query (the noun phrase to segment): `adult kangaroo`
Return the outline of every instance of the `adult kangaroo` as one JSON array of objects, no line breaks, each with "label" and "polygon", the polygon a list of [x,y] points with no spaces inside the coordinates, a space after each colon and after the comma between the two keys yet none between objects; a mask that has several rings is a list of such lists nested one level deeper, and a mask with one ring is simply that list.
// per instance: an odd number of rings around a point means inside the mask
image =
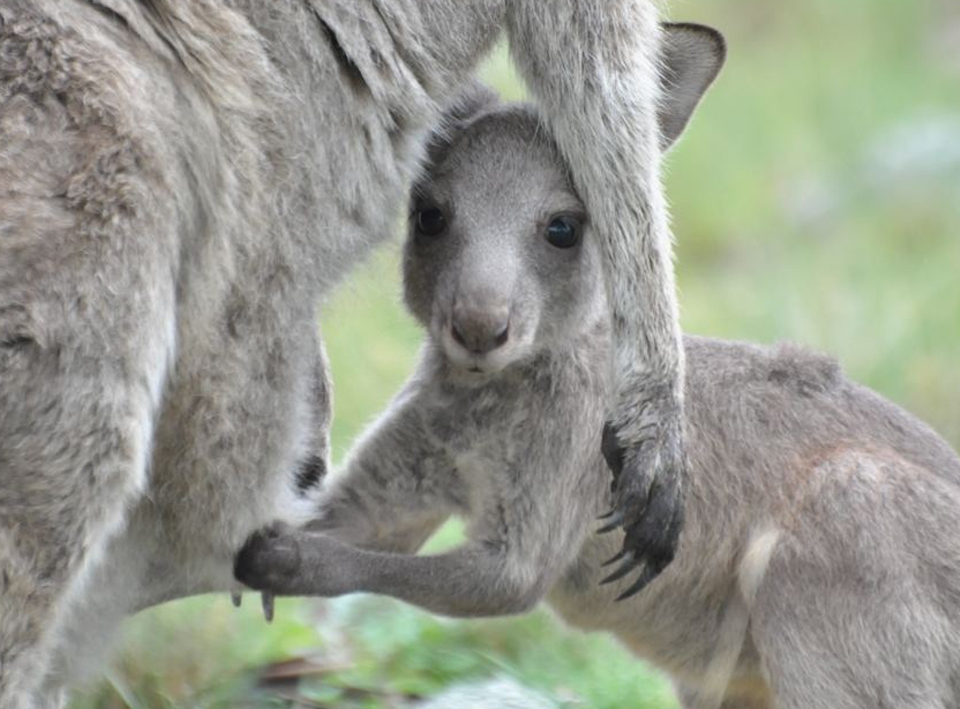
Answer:
[{"label": "adult kangaroo", "polygon": [[103,637],[126,613],[172,598],[232,588],[232,557],[250,533],[275,519],[295,524],[310,513],[305,490],[326,471],[329,385],[316,323],[318,302],[337,280],[389,234],[424,151],[424,139],[505,27],[515,59],[571,167],[598,234],[615,331],[613,366],[618,376],[609,416],[625,455],[615,500],[626,543],[647,578],[671,561],[679,534],[682,484],[682,361],[668,234],[659,183],[657,114],[659,29],[653,0],[273,0],[0,0],[0,708],[57,706],[64,687],[95,659]]}]

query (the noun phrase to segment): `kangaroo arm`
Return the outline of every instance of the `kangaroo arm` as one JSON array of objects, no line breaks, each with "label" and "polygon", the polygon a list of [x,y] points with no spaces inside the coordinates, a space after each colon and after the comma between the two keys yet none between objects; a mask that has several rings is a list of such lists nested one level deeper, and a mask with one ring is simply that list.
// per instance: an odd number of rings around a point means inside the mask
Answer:
[{"label": "kangaroo arm", "polygon": [[[531,90],[545,109],[541,111],[572,170],[572,176],[587,205],[602,251],[615,333],[617,380],[621,389],[632,389],[649,379],[670,382],[675,396],[682,397],[680,374],[683,358],[672,264],[672,248],[660,183],[660,143],[656,109],[659,95],[659,28],[655,3],[645,0],[543,4],[540,0],[514,0],[507,18],[513,55]],[[628,390],[620,397],[631,398]]]},{"label": "kangaroo arm", "polygon": [[445,452],[437,447],[426,433],[418,409],[419,388],[415,376],[353,448],[343,468],[328,481],[318,500],[316,517],[306,525],[306,530],[325,533],[347,543],[364,548],[399,553],[414,553],[449,516],[463,510],[467,496],[462,479]]},{"label": "kangaroo arm", "polygon": [[[589,453],[599,436],[591,435],[592,425],[580,429],[557,431],[551,443],[536,446],[511,469],[490,468],[489,496],[471,514],[470,543],[445,554],[422,557],[359,549],[332,536],[300,530],[268,529],[250,538],[236,559],[235,576],[249,587],[274,594],[332,596],[355,592],[381,593],[409,602],[433,612],[464,617],[518,613],[529,609],[543,596],[578,553],[596,510],[596,495],[605,483],[595,480],[595,456]],[[575,420],[571,414],[557,412],[556,420]],[[588,418],[599,428],[601,418],[598,411]]]},{"label": "kangaroo arm", "polygon": [[235,570],[238,580],[255,589],[281,595],[335,596],[357,592],[366,592],[387,595],[439,614],[458,617],[497,616],[528,611],[546,591],[546,586],[538,582],[535,575],[518,573],[511,568],[506,555],[473,545],[464,546],[447,553],[433,556],[417,556],[377,552],[357,548],[326,535],[297,531],[260,533],[250,539],[238,557]]},{"label": "kangaroo arm", "polygon": [[626,527],[625,550],[632,564],[645,564],[645,578],[652,578],[673,559],[682,525],[682,485],[684,473],[682,384],[684,363],[672,264],[672,250],[659,176],[660,143],[656,109],[659,95],[659,37],[656,3],[649,0],[588,0],[572,3],[545,3],[540,0],[513,0],[508,4],[507,23],[513,55],[531,90],[545,109],[541,111],[571,168],[572,177],[587,206],[601,250],[614,333],[617,390],[610,427],[616,449],[614,460],[616,509],[612,521]]}]

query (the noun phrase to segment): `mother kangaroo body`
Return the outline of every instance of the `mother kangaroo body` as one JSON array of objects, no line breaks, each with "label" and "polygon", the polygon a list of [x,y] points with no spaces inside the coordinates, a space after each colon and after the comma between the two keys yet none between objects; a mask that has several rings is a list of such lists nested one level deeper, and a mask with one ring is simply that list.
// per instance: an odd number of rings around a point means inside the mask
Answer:
[{"label": "mother kangaroo body", "polygon": [[670,562],[678,533],[682,473],[681,368],[669,244],[656,167],[657,20],[651,0],[471,0],[19,0],[0,0],[0,708],[57,706],[64,687],[96,658],[104,636],[128,612],[187,594],[232,589],[232,556],[250,533],[272,520],[299,521],[307,488],[325,472],[330,387],[316,325],[318,302],[336,280],[392,231],[425,137],[505,26],[513,53],[572,168],[600,238],[616,335],[619,392],[610,410],[628,461],[618,485],[628,544],[655,570]]}]

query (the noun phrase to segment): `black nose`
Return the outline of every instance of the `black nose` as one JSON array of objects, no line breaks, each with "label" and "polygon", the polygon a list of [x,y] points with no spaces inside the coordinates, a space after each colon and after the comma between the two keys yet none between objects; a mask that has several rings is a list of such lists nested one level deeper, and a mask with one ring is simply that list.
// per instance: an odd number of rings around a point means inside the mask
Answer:
[{"label": "black nose", "polygon": [[451,334],[453,339],[465,349],[475,354],[485,354],[503,346],[509,339],[509,313],[507,309],[495,311],[482,311],[462,310],[458,309],[454,314],[451,325]]}]

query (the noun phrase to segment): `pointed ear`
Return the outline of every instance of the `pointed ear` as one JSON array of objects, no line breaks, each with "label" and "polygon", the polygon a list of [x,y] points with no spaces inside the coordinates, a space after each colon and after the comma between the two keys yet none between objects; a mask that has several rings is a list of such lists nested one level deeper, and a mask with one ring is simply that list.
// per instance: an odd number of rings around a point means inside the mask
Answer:
[{"label": "pointed ear", "polygon": [[719,73],[726,55],[726,43],[721,33],[708,26],[689,23],[662,23],[663,30],[661,50],[661,100],[658,115],[661,137],[661,148],[665,151],[670,148],[682,132],[703,95]]},{"label": "pointed ear", "polygon": [[472,80],[462,89],[444,109],[439,125],[434,129],[427,142],[427,167],[438,164],[450,146],[470,123],[482,113],[495,107],[500,103],[498,94],[478,81]]}]

